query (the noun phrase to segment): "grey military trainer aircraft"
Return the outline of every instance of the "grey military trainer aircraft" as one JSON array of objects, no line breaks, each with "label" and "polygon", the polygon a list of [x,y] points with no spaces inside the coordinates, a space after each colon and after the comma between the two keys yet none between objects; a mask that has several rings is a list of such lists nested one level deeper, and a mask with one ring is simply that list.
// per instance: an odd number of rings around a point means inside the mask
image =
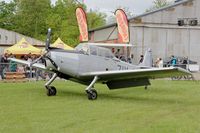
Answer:
[{"label": "grey military trainer aircraft", "polygon": [[[126,62],[120,60],[113,55],[110,49],[105,48],[92,43],[81,43],[73,50],[65,50],[57,48],[50,47],[50,37],[51,31],[49,28],[48,32],[45,50],[45,53],[39,58],[32,62],[11,58],[10,60],[33,67],[47,71],[53,72],[54,73],[52,77],[45,85],[47,92],[47,96],[55,96],[57,91],[55,87],[50,85],[58,76],[67,80],[71,80],[82,84],[87,85],[86,92],[89,100],[93,100],[97,99],[97,92],[94,88],[95,83],[99,82],[103,83],[107,85],[109,89],[117,89],[131,87],[142,86],[146,86],[150,85],[149,79],[160,78],[182,75],[187,75],[191,73],[181,68],[174,67],[162,68],[155,68],[151,67],[152,65],[152,54],[150,49],[146,51],[143,62],[138,65],[133,65]],[[37,63],[41,58],[45,59],[46,63],[44,64]],[[100,45],[104,44],[99,44]]]}]

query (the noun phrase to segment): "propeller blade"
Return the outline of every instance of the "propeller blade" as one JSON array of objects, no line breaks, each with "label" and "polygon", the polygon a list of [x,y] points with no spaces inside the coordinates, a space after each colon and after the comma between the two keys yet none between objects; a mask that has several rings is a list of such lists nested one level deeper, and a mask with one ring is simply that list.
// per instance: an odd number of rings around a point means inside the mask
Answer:
[{"label": "propeller blade", "polygon": [[51,50],[50,45],[51,30],[51,28],[48,29],[48,30],[46,42],[45,49],[45,53],[35,60],[30,63],[30,67],[34,64],[38,62],[40,59],[45,58],[49,59],[49,60],[58,71],[59,69],[59,68],[55,62],[51,59],[52,58],[47,55],[50,51]]},{"label": "propeller blade", "polygon": [[48,51],[49,51],[50,42],[51,32],[51,28],[48,29],[48,30],[46,42],[45,50]]}]

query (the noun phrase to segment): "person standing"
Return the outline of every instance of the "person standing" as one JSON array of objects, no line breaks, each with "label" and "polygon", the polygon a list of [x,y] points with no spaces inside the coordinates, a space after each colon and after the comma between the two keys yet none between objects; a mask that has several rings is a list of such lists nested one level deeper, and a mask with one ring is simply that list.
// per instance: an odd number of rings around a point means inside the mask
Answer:
[{"label": "person standing", "polygon": [[187,68],[188,61],[188,58],[186,57],[184,57],[182,63],[183,66],[181,67],[185,69]]},{"label": "person standing", "polygon": [[115,56],[116,58],[120,58],[120,49],[117,49],[116,53],[115,51]]},{"label": "person standing", "polygon": [[0,75],[2,80],[2,72],[3,72],[2,68],[2,64],[1,59],[3,57],[0,57]]},{"label": "person standing", "polygon": [[140,57],[139,64],[143,62],[144,58],[144,56],[142,54]]},{"label": "person standing", "polygon": [[[10,72],[16,72],[17,70],[17,66],[16,62],[11,60],[9,63],[9,68]],[[13,55],[11,55],[10,58],[15,58],[15,56]]]},{"label": "person standing", "polygon": [[173,54],[171,57],[171,66],[175,66],[177,64],[177,60],[174,56]]},{"label": "person standing", "polygon": [[159,68],[163,68],[163,62],[162,58],[159,58],[158,66]]},{"label": "person standing", "polygon": [[9,64],[8,59],[8,55],[6,52],[3,56],[2,54],[1,61],[1,78],[3,79],[6,77],[4,75],[8,68],[8,62]]}]

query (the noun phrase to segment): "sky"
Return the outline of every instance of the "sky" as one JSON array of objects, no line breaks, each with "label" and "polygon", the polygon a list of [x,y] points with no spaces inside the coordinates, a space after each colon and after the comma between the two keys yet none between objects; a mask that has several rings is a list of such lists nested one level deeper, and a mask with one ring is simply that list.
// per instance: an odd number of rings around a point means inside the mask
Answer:
[{"label": "sky", "polygon": [[[153,0],[78,0],[81,2],[85,1],[84,2],[87,6],[88,9],[91,9],[100,11],[105,13],[110,14],[114,12],[115,12],[116,9],[120,7],[124,7],[129,8],[129,12],[130,11],[134,14],[142,14],[145,10],[151,6],[152,6],[152,4]],[[55,1],[57,0],[53,0],[51,1]]]},{"label": "sky", "polygon": [[[87,6],[88,10],[90,9],[95,10],[99,10],[97,11],[103,12],[109,15],[111,15],[117,8],[121,7],[125,7],[129,9],[129,11],[135,15],[139,15],[145,12],[145,10],[152,6],[154,0],[79,0],[77,1],[84,2]],[[51,0],[53,4],[56,0]],[[12,0],[4,0],[8,2]],[[171,1],[173,0],[168,0]]]}]

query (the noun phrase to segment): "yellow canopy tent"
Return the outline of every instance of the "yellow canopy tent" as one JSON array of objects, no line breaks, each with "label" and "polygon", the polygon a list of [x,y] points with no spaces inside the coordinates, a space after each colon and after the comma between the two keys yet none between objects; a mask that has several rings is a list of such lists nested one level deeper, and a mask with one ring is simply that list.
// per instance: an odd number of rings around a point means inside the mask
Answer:
[{"label": "yellow canopy tent", "polygon": [[71,47],[66,44],[59,38],[50,46],[52,47],[61,48],[67,50],[72,50],[75,49]]},{"label": "yellow canopy tent", "polygon": [[4,50],[4,53],[12,54],[11,53],[15,55],[25,55],[30,53],[33,54],[39,55],[41,54],[41,50],[35,47],[30,44],[23,38],[18,42],[18,43]]}]

